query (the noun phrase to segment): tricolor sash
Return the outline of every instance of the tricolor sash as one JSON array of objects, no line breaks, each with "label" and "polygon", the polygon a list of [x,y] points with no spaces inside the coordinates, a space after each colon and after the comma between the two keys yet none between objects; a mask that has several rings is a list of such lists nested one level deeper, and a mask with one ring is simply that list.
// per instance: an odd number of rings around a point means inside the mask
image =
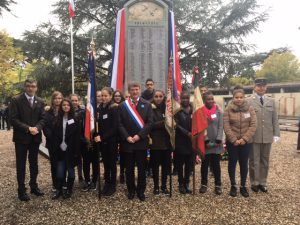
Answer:
[{"label": "tricolor sash", "polygon": [[133,105],[130,100],[126,99],[128,100],[125,100],[125,105],[124,103],[125,108],[138,127],[141,129],[144,127],[144,122],[142,118],[136,109]]}]

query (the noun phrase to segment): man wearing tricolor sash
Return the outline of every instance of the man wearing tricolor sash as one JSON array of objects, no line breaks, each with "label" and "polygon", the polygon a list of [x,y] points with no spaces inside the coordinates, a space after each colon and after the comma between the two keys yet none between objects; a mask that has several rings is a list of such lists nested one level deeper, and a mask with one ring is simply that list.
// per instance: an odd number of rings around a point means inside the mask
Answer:
[{"label": "man wearing tricolor sash", "polygon": [[[140,97],[141,93],[141,86],[137,83],[133,82],[128,85],[128,90],[131,97],[125,101],[120,105],[119,112],[119,129],[122,139],[122,144],[125,157],[126,177],[126,183],[128,191],[128,199],[133,199],[136,192],[138,197],[141,201],[145,201],[145,197],[144,193],[146,188],[146,182],[145,169],[147,152],[148,144],[148,136],[150,132],[153,121],[152,111],[151,104],[146,101]],[[135,165],[137,165],[138,171],[138,181],[136,186],[135,184],[135,178],[134,171]]]}]

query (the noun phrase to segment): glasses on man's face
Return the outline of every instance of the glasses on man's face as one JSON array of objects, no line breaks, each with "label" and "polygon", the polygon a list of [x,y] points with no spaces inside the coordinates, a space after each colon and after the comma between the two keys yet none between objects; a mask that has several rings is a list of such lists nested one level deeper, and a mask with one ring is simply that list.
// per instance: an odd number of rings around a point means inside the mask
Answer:
[{"label": "glasses on man's face", "polygon": [[151,83],[147,83],[146,86],[153,86],[155,84]]}]

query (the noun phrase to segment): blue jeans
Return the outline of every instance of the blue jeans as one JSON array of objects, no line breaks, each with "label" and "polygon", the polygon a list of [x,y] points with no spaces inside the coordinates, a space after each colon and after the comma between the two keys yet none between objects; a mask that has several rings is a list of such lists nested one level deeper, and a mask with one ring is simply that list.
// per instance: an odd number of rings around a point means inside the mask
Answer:
[{"label": "blue jeans", "polygon": [[229,160],[228,165],[228,171],[231,183],[231,186],[236,185],[235,176],[236,166],[237,162],[239,162],[240,170],[241,185],[243,188],[246,184],[247,177],[248,173],[248,162],[250,150],[252,149],[252,143],[243,145],[235,146],[232,143],[226,142],[227,147],[228,151]]},{"label": "blue jeans", "polygon": [[[56,171],[56,175],[57,179],[62,180],[64,180],[67,174],[67,179],[69,180],[73,179],[71,180],[75,179],[75,171],[74,167],[67,168],[67,165],[65,160],[61,160],[63,161],[58,161],[57,164]],[[65,181],[64,182],[65,184]]]}]

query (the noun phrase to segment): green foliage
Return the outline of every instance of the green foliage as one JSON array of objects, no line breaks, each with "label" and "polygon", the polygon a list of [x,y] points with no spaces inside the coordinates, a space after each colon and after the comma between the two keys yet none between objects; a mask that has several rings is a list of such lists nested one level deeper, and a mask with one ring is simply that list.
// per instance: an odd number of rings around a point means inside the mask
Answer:
[{"label": "green foliage", "polygon": [[300,81],[300,64],[296,56],[289,52],[282,53],[282,54],[274,52],[274,53],[269,56],[264,62],[261,69],[256,72],[256,76],[259,77],[263,77],[267,78],[269,82],[275,83],[280,82],[287,82]]},{"label": "green foliage", "polygon": [[13,0],[1,0],[0,3],[0,15],[2,15],[3,10],[5,10],[9,12],[11,12],[10,5],[15,4],[17,3]]},{"label": "green foliage", "polygon": [[[207,86],[223,85],[228,83],[227,72],[229,66],[239,62],[239,56],[253,46],[245,44],[243,39],[249,34],[257,30],[260,23],[266,20],[267,13],[258,13],[259,7],[256,0],[231,0],[226,2],[219,0],[173,0],[179,42],[180,60],[183,81],[187,82],[192,69],[197,62],[206,79]],[[96,59],[97,78],[99,87],[110,84],[108,82],[111,69],[112,50],[117,12],[127,1],[107,0],[87,0],[76,2],[76,15],[74,19],[74,54],[76,85],[79,90],[83,89],[87,76],[87,49],[92,36],[95,38],[97,61]],[[39,25],[34,31],[27,31],[24,35],[24,40],[19,43],[28,58],[29,62],[47,60],[47,69],[42,69],[44,77],[60,77],[61,81],[55,80],[64,84],[63,77],[58,75],[62,73],[64,78],[71,78],[70,63],[70,35],[69,26],[70,22],[67,11],[68,3],[64,0],[59,0],[54,6],[53,12],[59,20],[59,25],[54,25],[50,22]],[[38,78],[40,72],[36,71],[34,76]],[[66,83],[66,92],[71,91]],[[59,83],[54,89],[60,90]],[[169,4],[173,1],[165,1]]]}]

